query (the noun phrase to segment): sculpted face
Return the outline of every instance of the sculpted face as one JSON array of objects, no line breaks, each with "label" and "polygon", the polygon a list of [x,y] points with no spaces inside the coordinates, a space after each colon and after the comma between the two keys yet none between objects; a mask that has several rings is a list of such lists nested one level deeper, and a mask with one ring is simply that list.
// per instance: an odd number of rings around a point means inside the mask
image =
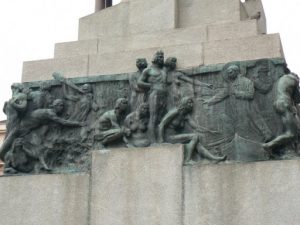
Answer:
[{"label": "sculpted face", "polygon": [[192,111],[193,109],[194,104],[192,99],[188,99],[186,106],[187,110]]},{"label": "sculpted face", "polygon": [[137,59],[136,63],[136,67],[140,70],[145,70],[143,69],[147,68],[148,65],[146,59],[144,58],[139,58],[141,59]]},{"label": "sculpted face", "polygon": [[230,66],[226,71],[227,75],[227,77],[231,80],[235,80],[237,77],[239,72],[239,68],[235,65]]},{"label": "sculpted face", "polygon": [[143,117],[145,117],[149,115],[149,105],[147,104],[142,104],[139,109],[140,115]]},{"label": "sculpted face", "polygon": [[64,104],[62,100],[60,99],[56,99],[53,103],[53,107],[54,111],[58,114],[61,114],[62,113],[64,108]]},{"label": "sculpted face", "polygon": [[164,53],[161,51],[157,52],[154,56],[153,63],[154,64],[158,65],[162,67],[164,64]]},{"label": "sculpted face", "polygon": [[173,57],[170,57],[166,59],[165,65],[168,69],[169,67],[169,70],[174,70],[176,68],[177,64],[177,58]]},{"label": "sculpted face", "polygon": [[119,98],[121,99],[118,99],[116,104],[116,108],[123,112],[127,110],[128,106],[128,102],[127,99],[123,98]]},{"label": "sculpted face", "polygon": [[85,93],[89,93],[92,92],[92,88],[90,84],[84,84],[81,88],[83,89],[81,90]]}]

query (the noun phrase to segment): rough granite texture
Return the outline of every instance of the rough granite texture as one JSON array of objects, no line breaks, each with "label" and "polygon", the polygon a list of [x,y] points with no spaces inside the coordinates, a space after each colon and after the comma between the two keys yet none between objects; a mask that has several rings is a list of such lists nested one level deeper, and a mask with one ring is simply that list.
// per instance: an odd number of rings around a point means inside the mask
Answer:
[{"label": "rough granite texture", "polygon": [[0,224],[3,225],[83,225],[87,224],[89,180],[89,175],[85,174],[66,174],[64,175],[37,175],[21,176],[1,177],[0,180],[0,200],[2,204],[0,206]]},{"label": "rough granite texture", "polygon": [[300,184],[300,160],[287,160],[285,161],[271,161],[251,163],[240,163],[225,165],[212,165],[202,166],[184,167],[184,217],[185,225],[300,225],[300,216],[299,212],[300,208],[299,188]]},{"label": "rough granite texture", "polygon": [[95,151],[93,155],[91,206],[90,225],[141,225],[145,224],[150,225],[178,225],[182,223],[182,149],[180,145],[169,145],[162,147],[152,147],[141,149],[115,149],[105,152]]}]

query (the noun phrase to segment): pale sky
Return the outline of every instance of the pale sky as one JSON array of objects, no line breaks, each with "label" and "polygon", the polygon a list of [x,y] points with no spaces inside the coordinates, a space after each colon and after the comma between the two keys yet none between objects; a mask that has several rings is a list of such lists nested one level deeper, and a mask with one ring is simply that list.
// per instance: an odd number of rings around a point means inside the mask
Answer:
[{"label": "pale sky", "polygon": [[[54,44],[60,42],[74,41],[77,40],[78,30],[78,19],[94,12],[94,8],[95,0],[0,0],[0,27],[1,31],[0,40],[0,71],[1,81],[0,86],[1,90],[0,101],[0,121],[6,118],[2,111],[3,103],[11,97],[10,85],[15,82],[20,82],[22,73],[22,62],[26,61],[53,58],[54,50]],[[300,31],[299,27],[300,17],[300,4],[299,0],[262,0],[263,2],[267,20],[268,33],[280,33],[286,59],[290,69],[300,75],[300,63],[298,63],[300,44]],[[121,0],[115,0],[114,4],[119,3]]]}]

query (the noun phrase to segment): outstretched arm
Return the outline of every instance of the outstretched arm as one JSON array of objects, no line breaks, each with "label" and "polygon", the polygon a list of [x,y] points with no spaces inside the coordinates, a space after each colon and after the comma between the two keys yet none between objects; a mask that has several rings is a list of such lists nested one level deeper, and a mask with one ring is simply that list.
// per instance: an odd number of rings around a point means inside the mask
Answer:
[{"label": "outstretched arm", "polygon": [[69,87],[78,92],[82,94],[83,93],[81,89],[76,86],[73,82],[65,78],[62,74],[56,72],[52,74],[52,75],[54,79],[60,81],[63,85],[63,93],[65,98],[72,101],[78,101],[78,97],[71,95],[67,93],[67,87]]},{"label": "outstretched arm", "polygon": [[186,82],[192,84],[199,86],[203,86],[206,87],[211,88],[214,87],[210,84],[204,83],[198,80],[194,79],[194,80],[182,73],[178,76],[178,79]]},{"label": "outstretched arm", "polygon": [[204,100],[203,104],[213,105],[217,103],[222,101],[229,96],[228,89],[229,88],[224,88],[223,90],[219,92],[214,96],[211,98],[207,100]]},{"label": "outstretched arm", "polygon": [[67,120],[61,118],[54,114],[49,114],[49,119],[64,126],[83,126],[84,124],[80,122]]}]

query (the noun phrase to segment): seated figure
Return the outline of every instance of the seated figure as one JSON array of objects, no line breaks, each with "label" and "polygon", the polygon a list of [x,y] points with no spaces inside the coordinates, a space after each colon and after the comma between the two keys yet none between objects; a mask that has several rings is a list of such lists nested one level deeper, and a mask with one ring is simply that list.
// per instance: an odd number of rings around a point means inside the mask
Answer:
[{"label": "seated figure", "polygon": [[[192,118],[191,114],[193,110],[193,99],[189,97],[184,97],[178,107],[171,110],[164,117],[159,125],[159,142],[178,143],[183,143],[185,150],[185,155],[184,164],[193,164],[192,155],[195,150],[201,156],[209,160],[218,162],[226,160],[226,156],[219,157],[213,155],[201,144],[200,137],[201,137],[199,133],[207,132],[216,133],[216,131],[211,131],[203,127],[199,127]],[[195,131],[192,133],[183,133],[186,123]]]},{"label": "seated figure", "polygon": [[122,140],[122,139],[125,134],[129,135],[129,129],[124,128],[120,127],[124,120],[128,106],[128,102],[127,99],[123,98],[119,98],[116,102],[115,108],[112,110],[106,112],[96,121],[95,126],[95,130],[94,141],[99,142],[102,144],[98,147],[103,147],[108,144],[114,142]]},{"label": "seated figure", "polygon": [[128,147],[146,147],[150,145],[151,143],[147,133],[149,120],[149,105],[146,103],[142,103],[137,110],[129,114],[126,118],[124,124],[124,126],[130,130],[130,135],[125,137],[125,143],[126,141]]}]

